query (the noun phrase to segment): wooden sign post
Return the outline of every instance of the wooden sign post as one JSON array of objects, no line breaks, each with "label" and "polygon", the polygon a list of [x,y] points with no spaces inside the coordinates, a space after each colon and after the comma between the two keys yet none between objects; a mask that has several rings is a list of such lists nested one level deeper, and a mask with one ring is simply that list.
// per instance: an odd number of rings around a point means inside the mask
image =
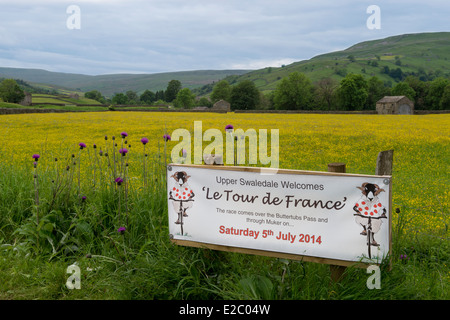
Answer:
[{"label": "wooden sign post", "polygon": [[[346,267],[344,266],[330,264],[330,268],[331,278],[334,282],[337,282],[341,280],[345,271],[346,271]],[[332,163],[328,164],[328,172],[332,172],[345,173],[346,171],[346,164],[344,163]]]}]

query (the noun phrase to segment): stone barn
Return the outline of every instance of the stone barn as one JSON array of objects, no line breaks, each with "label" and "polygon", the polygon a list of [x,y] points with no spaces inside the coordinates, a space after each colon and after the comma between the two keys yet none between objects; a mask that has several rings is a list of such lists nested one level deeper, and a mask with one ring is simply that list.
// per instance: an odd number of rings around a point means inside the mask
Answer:
[{"label": "stone barn", "polygon": [[32,97],[31,93],[27,92],[24,92],[25,96],[22,101],[21,101],[18,103],[24,106],[31,106],[32,104]]},{"label": "stone barn", "polygon": [[376,104],[376,109],[379,114],[395,114],[410,115],[414,114],[414,103],[410,99],[405,96],[386,96],[380,100]]},{"label": "stone barn", "polygon": [[224,100],[220,100],[216,102],[211,109],[212,110],[222,111],[229,112],[231,111],[231,107],[230,103]]}]

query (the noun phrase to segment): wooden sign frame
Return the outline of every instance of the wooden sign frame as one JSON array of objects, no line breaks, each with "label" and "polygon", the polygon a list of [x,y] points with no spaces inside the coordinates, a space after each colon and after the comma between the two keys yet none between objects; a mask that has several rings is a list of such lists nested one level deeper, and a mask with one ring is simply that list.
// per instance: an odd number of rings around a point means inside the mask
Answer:
[{"label": "wooden sign frame", "polygon": [[[296,254],[272,251],[238,247],[200,242],[194,241],[175,239],[170,234],[171,242],[176,245],[199,248],[255,255],[286,259],[292,260],[303,261],[346,267],[353,266],[366,268],[368,264],[381,264],[382,262],[378,263],[359,261],[353,261],[325,258],[320,257]],[[382,178],[389,179],[389,185],[390,185],[388,198],[389,200],[388,225],[389,244],[388,257],[384,258],[390,258],[392,251],[392,175],[373,175],[351,174],[345,173],[345,164],[343,172],[336,172],[335,169],[329,167],[329,172],[315,171],[292,170],[286,169],[276,169],[275,174],[304,175],[335,176],[349,176],[365,178]],[[261,172],[261,170],[267,170],[268,168],[249,167],[239,166],[226,166],[204,165],[180,164],[170,164],[167,166],[168,172],[174,167],[180,166],[183,167],[209,169],[240,172]]]}]

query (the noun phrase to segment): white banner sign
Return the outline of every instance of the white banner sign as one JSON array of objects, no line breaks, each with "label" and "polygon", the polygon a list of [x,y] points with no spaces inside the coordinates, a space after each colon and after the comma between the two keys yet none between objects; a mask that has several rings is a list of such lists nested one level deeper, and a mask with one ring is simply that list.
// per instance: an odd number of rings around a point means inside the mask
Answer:
[{"label": "white banner sign", "polygon": [[390,249],[390,213],[391,177],[288,170],[279,170],[274,175],[261,175],[258,168],[197,166],[193,165],[169,165],[167,173],[169,231],[173,239],[215,245],[275,252],[327,259],[354,262],[380,263],[383,258],[388,256]]}]

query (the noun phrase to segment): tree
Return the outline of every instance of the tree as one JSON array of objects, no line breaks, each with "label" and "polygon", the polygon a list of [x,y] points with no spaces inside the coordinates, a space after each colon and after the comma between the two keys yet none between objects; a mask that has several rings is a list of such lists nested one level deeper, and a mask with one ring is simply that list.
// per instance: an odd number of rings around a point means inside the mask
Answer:
[{"label": "tree", "polygon": [[264,110],[268,110],[273,109],[273,96],[272,92],[268,93],[266,93],[260,92],[260,96],[259,109]]},{"label": "tree", "polygon": [[156,91],[155,96],[155,101],[165,101],[165,94],[164,90],[158,90],[160,91]]},{"label": "tree", "polygon": [[375,110],[376,106],[376,102],[385,96],[390,95],[390,88],[386,87],[382,80],[378,79],[377,77],[373,76],[367,82],[368,87],[367,92],[368,90],[368,95],[365,106],[365,109],[370,110]]},{"label": "tree", "polygon": [[395,85],[392,89],[391,94],[394,96],[404,96],[408,97],[411,101],[415,101],[416,92],[410,87],[408,83],[404,82],[399,82],[399,83]]},{"label": "tree", "polygon": [[126,95],[123,93],[116,93],[112,98],[112,103],[118,105],[124,105],[128,103],[128,99]]},{"label": "tree", "polygon": [[231,92],[230,101],[232,110],[251,110],[255,109],[259,106],[260,98],[259,91],[253,82],[249,80],[244,80],[232,88]]},{"label": "tree", "polygon": [[129,104],[134,105],[138,103],[139,102],[139,98],[136,92],[132,91],[133,90],[128,90],[126,93],[127,99]]},{"label": "tree", "polygon": [[328,110],[333,110],[336,102],[336,94],[337,82],[331,78],[325,78],[316,83],[315,90],[315,95],[316,103],[321,109]]},{"label": "tree", "polygon": [[338,90],[338,95],[341,107],[345,110],[362,110],[365,104],[368,97],[368,88],[367,83],[363,76],[358,74],[348,74],[345,78],[341,80],[340,86]]},{"label": "tree", "polygon": [[198,102],[197,105],[200,106],[212,107],[213,104],[212,103],[207,97],[201,97]]},{"label": "tree", "polygon": [[404,75],[403,70],[402,72],[401,68],[395,68],[397,69],[392,69],[389,71],[389,75],[395,80],[397,81],[401,81],[403,79]]},{"label": "tree", "polygon": [[141,95],[139,99],[140,99],[140,101],[146,104],[150,104],[156,101],[156,94],[153,92],[149,90],[145,90]]},{"label": "tree", "polygon": [[168,84],[167,88],[165,92],[165,99],[167,102],[171,102],[176,99],[178,92],[181,90],[182,86],[181,82],[178,80],[171,80]]},{"label": "tree", "polygon": [[449,110],[450,108],[450,84],[448,84],[444,89],[442,97],[440,101],[440,109],[443,110]]},{"label": "tree", "polygon": [[312,101],[313,95],[313,87],[310,80],[303,74],[298,72],[294,72],[289,74],[288,78],[284,78],[281,82],[277,87],[274,94],[274,105],[276,109],[283,110],[301,110],[310,109]]},{"label": "tree", "polygon": [[105,103],[105,99],[100,92],[96,90],[92,90],[85,93],[84,95],[86,98],[95,100],[102,103]]},{"label": "tree", "polygon": [[445,79],[446,78],[439,77],[430,82],[428,92],[426,98],[426,103],[429,109],[434,110],[439,110],[441,107],[440,103],[444,93],[445,88],[446,88],[449,83],[449,80]]},{"label": "tree", "polygon": [[25,96],[24,92],[19,86],[15,80],[11,79],[4,79],[0,84],[0,98],[5,102],[14,103],[18,103],[23,100]]},{"label": "tree", "polygon": [[214,103],[220,100],[230,101],[231,93],[231,88],[227,80],[220,80],[214,87],[210,97],[211,97],[211,102]]},{"label": "tree", "polygon": [[175,108],[176,107],[188,109],[194,106],[195,104],[195,97],[196,97],[191,91],[189,88],[182,88],[178,93],[176,98],[174,101]]},{"label": "tree", "polygon": [[404,81],[406,83],[415,91],[415,98],[414,96],[415,104],[415,109],[419,110],[423,110],[426,109],[425,104],[425,100],[427,93],[428,88],[426,83],[420,80],[419,77],[410,75],[410,76],[406,77]]}]

